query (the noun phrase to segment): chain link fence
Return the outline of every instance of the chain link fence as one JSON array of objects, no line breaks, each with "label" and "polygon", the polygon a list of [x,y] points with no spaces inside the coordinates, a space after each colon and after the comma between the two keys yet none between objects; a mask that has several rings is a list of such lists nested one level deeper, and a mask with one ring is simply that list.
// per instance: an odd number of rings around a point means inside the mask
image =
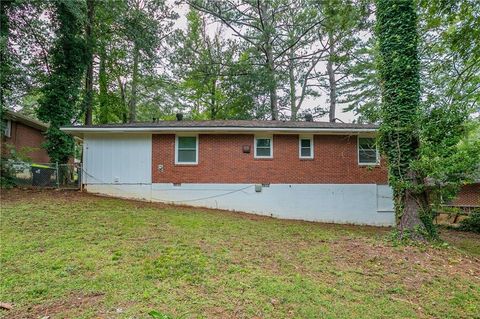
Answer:
[{"label": "chain link fence", "polygon": [[70,189],[79,189],[81,185],[81,163],[68,164],[40,163],[10,162],[10,165],[14,180],[15,185],[20,186],[27,186],[51,188]]}]

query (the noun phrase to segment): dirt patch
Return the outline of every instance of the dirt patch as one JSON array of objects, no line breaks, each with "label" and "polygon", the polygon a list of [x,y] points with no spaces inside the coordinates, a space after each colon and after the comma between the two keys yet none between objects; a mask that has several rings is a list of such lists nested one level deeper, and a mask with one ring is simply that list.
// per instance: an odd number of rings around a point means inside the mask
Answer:
[{"label": "dirt patch", "polygon": [[70,315],[77,313],[80,314],[86,310],[96,305],[100,305],[104,295],[103,293],[95,293],[93,294],[72,294],[64,299],[54,301],[19,309],[14,308],[14,309],[8,312],[4,311],[2,314],[11,319],[42,318],[54,318],[55,315],[68,313]]},{"label": "dirt patch", "polygon": [[90,195],[76,190],[61,190],[53,189],[31,188],[13,188],[11,189],[1,189],[0,195],[2,202],[13,202],[31,200],[37,198],[54,198],[57,200],[73,201],[78,200],[82,200]]},{"label": "dirt patch", "polygon": [[353,266],[362,274],[368,276],[379,276],[378,271],[387,269],[384,278],[388,280],[389,276],[394,281],[401,279],[407,288],[416,289],[424,282],[442,276],[458,276],[466,278],[469,280],[480,282],[480,260],[464,254],[450,248],[418,247],[407,246],[397,247],[392,247],[387,244],[375,243],[370,243],[363,239],[358,239],[344,238],[338,241],[334,241],[329,244],[332,250],[336,252],[335,257],[335,262],[340,269]]},{"label": "dirt patch", "polygon": [[476,241],[480,246],[480,234],[475,233],[456,230],[452,230],[444,229],[445,230],[441,230],[440,237],[444,240],[449,242],[454,243],[460,242],[464,240],[471,240]]}]

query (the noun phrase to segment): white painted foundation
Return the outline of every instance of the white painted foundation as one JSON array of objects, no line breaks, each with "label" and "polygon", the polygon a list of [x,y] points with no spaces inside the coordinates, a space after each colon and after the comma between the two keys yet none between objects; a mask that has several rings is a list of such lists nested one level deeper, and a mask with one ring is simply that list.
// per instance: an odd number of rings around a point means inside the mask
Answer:
[{"label": "white painted foundation", "polygon": [[84,138],[84,149],[83,182],[87,191],[113,196],[195,206],[239,211],[289,219],[388,226],[394,224],[393,206],[391,189],[387,185],[365,184],[272,184],[268,187],[261,187],[260,192],[255,192],[255,184],[182,184],[176,187],[171,183],[152,183],[151,170],[152,145],[151,134],[118,134],[86,134]]},{"label": "white painted foundation", "polygon": [[394,219],[392,195],[391,189],[386,185],[366,184],[272,184],[268,187],[261,187],[261,192],[255,192],[255,184],[183,184],[176,186],[170,183],[163,183],[159,184],[139,184],[135,185],[119,184],[92,184],[86,185],[86,191],[120,197],[211,208],[239,211],[271,216],[286,219],[296,219],[300,220],[385,226],[394,225]]}]

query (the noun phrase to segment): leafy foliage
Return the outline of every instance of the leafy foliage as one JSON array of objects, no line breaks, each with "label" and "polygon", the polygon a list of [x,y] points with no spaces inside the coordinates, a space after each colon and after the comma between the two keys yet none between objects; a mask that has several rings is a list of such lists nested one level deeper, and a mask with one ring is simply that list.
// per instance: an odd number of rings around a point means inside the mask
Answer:
[{"label": "leafy foliage", "polygon": [[85,43],[81,35],[83,31],[82,26],[83,11],[76,1],[57,1],[55,5],[55,22],[57,26],[57,39],[52,49],[51,75],[42,90],[43,94],[38,111],[38,115],[40,119],[50,124],[46,134],[47,140],[45,147],[52,162],[66,163],[73,154],[74,150],[74,142],[72,137],[60,131],[60,126],[69,125],[76,115],[76,109],[79,97],[80,87],[80,82],[86,66],[85,55]]},{"label": "leafy foliage", "polygon": [[[382,97],[380,141],[389,166],[389,182],[394,191],[395,208],[401,235],[406,232],[419,234],[419,237],[435,237],[432,208],[451,198],[458,190],[460,186],[472,180],[479,169],[480,157],[480,142],[478,130],[478,120],[475,120],[475,109],[466,94],[460,93],[458,100],[452,99],[447,104],[442,95],[449,93],[438,86],[438,91],[425,91],[425,99],[420,100],[420,62],[417,47],[418,40],[416,18],[416,9],[413,1],[378,1],[377,19],[380,60],[379,74],[381,79]],[[435,83],[439,79],[433,75],[424,80],[428,88],[428,83]],[[429,70],[429,65],[422,67]]]},{"label": "leafy foliage", "polygon": [[363,123],[378,123],[380,119],[381,92],[379,75],[377,71],[378,51],[376,38],[372,37],[365,43],[356,48],[353,54],[356,57],[346,65],[348,80],[339,87],[339,102],[347,105],[343,111],[353,111],[356,117],[356,121]]},{"label": "leafy foliage", "polygon": [[418,46],[417,17],[414,1],[408,0],[395,1],[389,0],[378,0],[377,5],[377,29],[379,45],[380,61],[379,71],[382,91],[382,100],[380,136],[380,145],[389,165],[389,184],[393,188],[396,218],[401,232],[422,232],[426,227],[425,223],[420,217],[420,210],[426,210],[427,208],[421,198],[424,189],[418,188],[421,179],[412,168],[412,163],[419,158],[419,145],[420,141],[418,124],[419,120],[420,88]]},{"label": "leafy foliage", "polygon": [[476,211],[472,212],[468,217],[460,222],[460,226],[459,228],[460,230],[476,232],[476,233],[480,233],[480,211]]},{"label": "leafy foliage", "polygon": [[250,65],[251,53],[245,48],[234,41],[223,39],[219,31],[211,35],[206,32],[207,22],[203,14],[191,8],[187,15],[188,29],[186,33],[180,31],[171,40],[176,52],[171,57],[175,77],[179,83],[176,88],[180,92],[182,108],[192,119],[246,119],[263,115],[261,108],[265,107],[259,96],[268,94],[266,90],[261,91],[265,84],[260,71]]},{"label": "leafy foliage", "polygon": [[[2,154],[0,158],[0,188],[11,188],[17,185],[15,177],[17,170],[15,164],[20,163],[28,163],[32,161],[28,154],[35,150],[35,148],[27,147],[23,147],[18,150],[13,146],[7,143],[3,143],[2,148]],[[3,131],[2,136],[3,138]]]}]

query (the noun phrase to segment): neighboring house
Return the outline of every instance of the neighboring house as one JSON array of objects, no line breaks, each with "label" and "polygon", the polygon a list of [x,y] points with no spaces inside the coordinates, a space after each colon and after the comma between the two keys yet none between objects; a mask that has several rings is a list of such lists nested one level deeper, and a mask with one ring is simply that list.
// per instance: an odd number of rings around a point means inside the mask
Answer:
[{"label": "neighboring house", "polygon": [[476,181],[476,182],[463,186],[460,191],[455,200],[452,201],[448,206],[458,207],[468,212],[480,208],[480,181]]},{"label": "neighboring house", "polygon": [[83,138],[83,183],[87,191],[109,195],[247,212],[285,218],[315,221],[377,225],[394,225],[394,219],[391,189],[387,184],[387,170],[376,149],[375,138],[377,126],[373,125],[315,122],[257,121],[164,121],[160,122],[110,125],[65,127],[61,130]]},{"label": "neighboring house", "polygon": [[45,142],[45,138],[44,134],[49,125],[42,122],[19,113],[8,109],[4,110],[3,126],[5,131],[2,140],[2,155],[9,151],[7,145],[11,145],[15,150],[20,151],[28,150],[27,155],[35,163],[49,163],[49,157],[46,151],[40,146]]}]

